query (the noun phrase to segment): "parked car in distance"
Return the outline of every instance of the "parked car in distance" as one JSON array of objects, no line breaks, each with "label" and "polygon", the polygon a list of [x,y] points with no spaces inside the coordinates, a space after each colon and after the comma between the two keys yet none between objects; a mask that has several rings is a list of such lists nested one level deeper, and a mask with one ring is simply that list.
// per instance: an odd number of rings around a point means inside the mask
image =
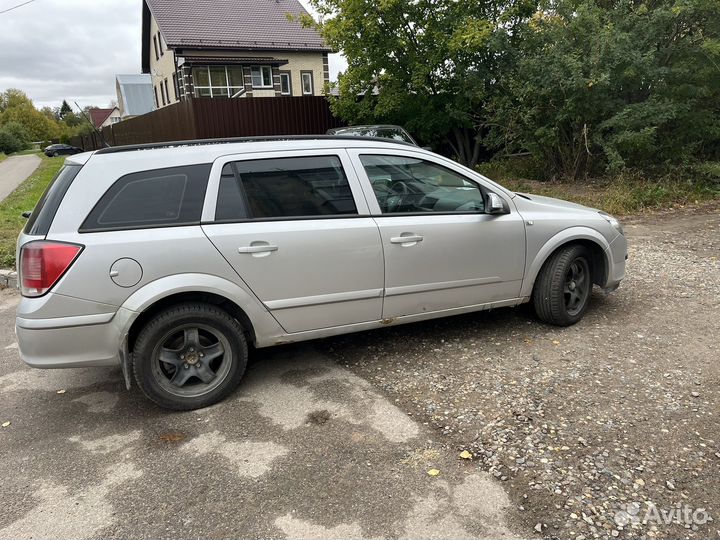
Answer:
[{"label": "parked car in distance", "polygon": [[146,396],[163,407],[182,410],[204,407],[222,399],[236,388],[245,371],[249,347],[259,348],[530,302],[541,320],[559,326],[573,325],[584,316],[594,284],[608,292],[616,289],[625,275],[626,241],[617,219],[596,210],[551,198],[515,193],[454,161],[413,146],[382,139],[321,136],[258,141],[205,141],[110,148],[70,157],[35,208],[18,240],[19,283],[23,297],[17,310],[16,329],[21,358],[32,367],[51,368],[121,365],[129,386],[131,374]]},{"label": "parked car in distance", "polygon": [[46,147],[43,151],[47,157],[55,157],[63,155],[73,155],[78,154],[83,152],[83,150],[79,148],[70,145],[64,144],[54,144]]},{"label": "parked car in distance", "polygon": [[391,125],[366,125],[362,126],[353,126],[329,129],[326,135],[367,137],[376,138],[385,138],[414,145],[419,146],[412,136],[401,126]]}]

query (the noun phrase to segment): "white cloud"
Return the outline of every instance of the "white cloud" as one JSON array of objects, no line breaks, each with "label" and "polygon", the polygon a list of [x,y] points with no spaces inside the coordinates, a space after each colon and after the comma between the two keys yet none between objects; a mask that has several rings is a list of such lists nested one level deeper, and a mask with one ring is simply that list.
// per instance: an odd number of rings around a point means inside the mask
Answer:
[{"label": "white cloud", "polygon": [[[23,89],[39,107],[46,105],[57,106],[65,99],[71,102],[76,101],[82,106],[90,105],[107,106],[115,97],[115,73],[140,73],[141,24],[142,0],[37,0],[27,5],[0,15],[0,91],[13,87]],[[341,55],[330,55],[331,78],[335,79],[338,71],[345,69],[347,64]],[[21,0],[0,0],[0,11],[21,3]],[[300,1],[309,9],[307,0]]]}]

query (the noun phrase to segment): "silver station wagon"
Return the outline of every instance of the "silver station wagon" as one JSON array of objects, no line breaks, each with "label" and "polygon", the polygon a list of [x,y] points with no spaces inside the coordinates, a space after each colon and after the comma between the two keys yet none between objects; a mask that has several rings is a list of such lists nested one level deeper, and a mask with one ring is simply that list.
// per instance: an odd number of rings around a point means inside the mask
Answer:
[{"label": "silver station wagon", "polygon": [[22,359],[35,368],[61,368],[121,365],[129,388],[132,376],[149,399],[164,407],[185,410],[207,406],[234,392],[245,371],[249,347],[264,347],[481,310],[532,302],[540,320],[556,325],[570,325],[581,319],[587,308],[593,284],[612,292],[624,277],[627,244],[620,224],[608,214],[559,200],[514,193],[451,160],[413,146],[387,140],[322,136],[265,140],[202,141],[112,148],[71,156],[36,207],[18,241],[19,283],[23,297],[17,311],[16,328]]}]

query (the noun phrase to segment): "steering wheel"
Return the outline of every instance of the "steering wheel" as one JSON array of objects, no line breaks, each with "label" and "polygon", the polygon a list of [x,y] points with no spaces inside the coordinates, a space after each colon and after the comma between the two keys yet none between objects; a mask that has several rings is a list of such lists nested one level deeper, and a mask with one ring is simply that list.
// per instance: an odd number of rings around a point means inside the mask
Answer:
[{"label": "steering wheel", "polygon": [[395,181],[390,187],[391,192],[395,193],[387,198],[387,205],[389,213],[396,212],[401,207],[402,207],[407,196],[411,194],[409,186],[403,181]]}]

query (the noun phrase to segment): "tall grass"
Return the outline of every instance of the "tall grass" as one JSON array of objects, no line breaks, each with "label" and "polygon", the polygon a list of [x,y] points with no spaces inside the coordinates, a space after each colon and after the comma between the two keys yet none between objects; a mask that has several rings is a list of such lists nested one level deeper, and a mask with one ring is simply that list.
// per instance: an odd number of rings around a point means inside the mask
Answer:
[{"label": "tall grass", "polygon": [[531,193],[563,199],[599,209],[615,215],[624,215],[637,213],[647,210],[656,210],[699,203],[720,198],[720,163],[711,162],[680,168],[672,173],[666,173],[650,179],[637,171],[626,171],[614,177],[605,177],[590,179],[584,182],[572,182],[542,179],[543,173],[531,159],[524,158],[519,160],[509,160],[485,163],[478,167],[479,172],[514,191]]}]

